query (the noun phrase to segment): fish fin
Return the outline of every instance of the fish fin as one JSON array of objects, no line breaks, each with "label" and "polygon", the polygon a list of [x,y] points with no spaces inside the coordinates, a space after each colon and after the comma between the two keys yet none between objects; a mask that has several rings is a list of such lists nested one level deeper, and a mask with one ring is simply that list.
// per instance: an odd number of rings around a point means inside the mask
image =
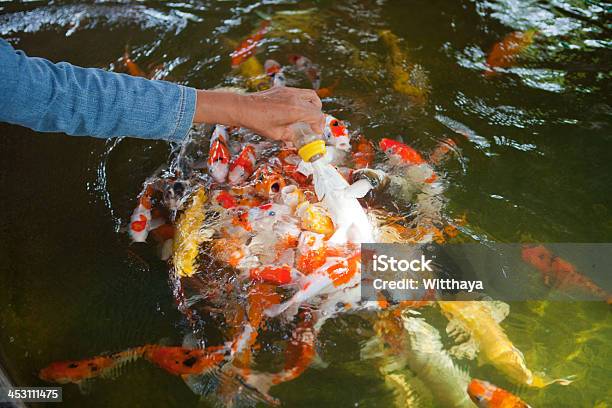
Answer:
[{"label": "fish fin", "polygon": [[563,378],[555,379],[550,379],[542,375],[535,374],[532,381],[531,386],[538,388],[543,388],[549,385],[553,384],[557,384],[561,385],[566,386],[572,383],[576,379],[576,375],[571,375],[567,377]]},{"label": "fish fin", "polygon": [[[406,375],[403,373],[392,373],[384,375],[385,385],[393,391],[395,406],[400,407],[413,407],[427,406],[421,401],[418,388],[414,386],[414,377],[410,375]],[[406,377],[412,377],[407,380]]]},{"label": "fish fin", "polygon": [[356,181],[344,190],[345,195],[350,198],[362,198],[372,189],[372,185],[365,179],[361,179]]},{"label": "fish fin", "polygon": [[314,356],[312,360],[311,359],[310,367],[320,369],[324,369],[328,367],[330,363],[325,362],[321,357],[319,353],[317,351]]},{"label": "fish fin", "polygon": [[384,349],[384,345],[382,340],[378,337],[372,337],[363,343],[361,347],[360,354],[361,360],[364,360],[380,358],[385,356]]},{"label": "fish fin", "polygon": [[454,346],[449,349],[449,354],[453,356],[458,359],[465,359],[472,360],[477,357],[478,351],[478,344],[474,340],[470,338],[470,339],[460,344]]},{"label": "fish fin", "polygon": [[162,217],[157,217],[159,218],[153,218],[149,223],[149,230],[153,230],[165,224],[166,224],[166,220]]},{"label": "fish fin", "polygon": [[88,395],[92,392],[93,386],[93,381],[90,379],[85,379],[76,383],[78,387],[81,394],[84,395]]},{"label": "fish fin", "polygon": [[190,389],[196,394],[211,400],[224,407],[230,406],[253,407],[259,404],[265,404],[275,406],[279,406],[279,401],[268,394],[262,392],[253,386],[245,382],[235,368],[229,364],[221,368],[216,367],[208,372],[197,375],[187,375],[181,376]]},{"label": "fish fin", "polygon": [[501,323],[509,314],[510,308],[508,304],[501,301],[487,301],[482,303],[489,311],[492,317],[497,323]]},{"label": "fish fin", "polygon": [[205,347],[203,340],[197,338],[195,334],[196,333],[190,332],[189,333],[185,335],[182,342],[182,346],[183,348],[192,349],[204,349]]}]

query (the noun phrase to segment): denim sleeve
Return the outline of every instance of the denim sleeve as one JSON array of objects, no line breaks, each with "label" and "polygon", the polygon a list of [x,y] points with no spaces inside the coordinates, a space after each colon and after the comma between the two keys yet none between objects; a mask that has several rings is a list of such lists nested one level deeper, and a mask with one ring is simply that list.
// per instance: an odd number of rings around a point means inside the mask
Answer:
[{"label": "denim sleeve", "polygon": [[163,81],[156,81],[90,68],[80,68],[64,62],[55,64],[45,59],[28,57],[22,51],[16,51],[5,41],[0,38],[0,121],[21,125],[42,132],[62,132],[72,135],[85,135],[104,138],[119,136],[131,136],[150,139],[183,140],[191,127],[195,111],[196,97],[195,89]]}]

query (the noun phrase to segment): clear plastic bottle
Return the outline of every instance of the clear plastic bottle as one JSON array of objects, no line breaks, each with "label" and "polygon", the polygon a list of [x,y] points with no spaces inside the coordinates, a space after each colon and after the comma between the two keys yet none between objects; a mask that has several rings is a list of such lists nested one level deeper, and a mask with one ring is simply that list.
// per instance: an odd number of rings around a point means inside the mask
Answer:
[{"label": "clear plastic bottle", "polygon": [[293,125],[294,135],[295,133],[293,143],[298,150],[298,155],[306,162],[312,163],[324,157],[326,153],[325,141],[323,140],[323,136],[315,133],[307,123],[300,122]]},{"label": "clear plastic bottle", "polygon": [[292,126],[295,134],[293,142],[298,150],[298,154],[304,162],[308,162],[312,165],[313,173],[313,181],[316,194],[319,200],[323,199],[325,195],[335,190],[341,190],[349,185],[345,180],[331,164],[321,159],[325,157],[326,153],[326,148],[323,136],[315,133],[308,124],[300,122]]}]

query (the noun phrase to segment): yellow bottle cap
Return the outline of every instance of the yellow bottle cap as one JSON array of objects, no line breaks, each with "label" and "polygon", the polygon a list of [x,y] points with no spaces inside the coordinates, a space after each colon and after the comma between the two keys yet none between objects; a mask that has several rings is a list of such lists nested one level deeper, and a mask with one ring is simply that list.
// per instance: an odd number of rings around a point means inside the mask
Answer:
[{"label": "yellow bottle cap", "polygon": [[322,140],[316,140],[301,147],[298,151],[299,156],[306,162],[310,162],[310,159],[314,156],[319,154],[324,155],[326,152],[325,142]]}]

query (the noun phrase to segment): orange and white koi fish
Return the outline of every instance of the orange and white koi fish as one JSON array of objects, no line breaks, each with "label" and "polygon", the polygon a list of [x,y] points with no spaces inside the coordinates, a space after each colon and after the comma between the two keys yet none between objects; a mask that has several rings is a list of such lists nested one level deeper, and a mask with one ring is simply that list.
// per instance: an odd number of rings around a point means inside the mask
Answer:
[{"label": "orange and white koi fish", "polygon": [[129,233],[133,242],[145,242],[152,227],[152,212],[151,214],[152,205],[151,198],[153,190],[152,186],[149,184],[144,189],[139,198],[139,203],[132,213],[129,226]]},{"label": "orange and white koi fish", "polygon": [[576,270],[575,266],[563,259],[556,256],[548,249],[542,245],[535,246],[524,246],[522,249],[522,259],[540,271],[546,285],[553,288],[564,291],[577,288],[585,291],[612,304],[612,296],[593,281]]},{"label": "orange and white koi fish", "polygon": [[487,58],[486,63],[488,69],[484,72],[485,76],[491,76],[496,74],[496,68],[505,68],[510,67],[524,50],[533,43],[534,38],[538,30],[532,29],[522,32],[518,31],[510,33],[504,37],[501,41],[497,42],[492,48]]},{"label": "orange and white koi fish", "polygon": [[467,389],[468,394],[474,403],[480,408],[530,408],[530,406],[518,397],[509,392],[486,381],[476,379],[472,379]]},{"label": "orange and white koi fish", "polygon": [[219,183],[225,182],[229,171],[229,164],[231,155],[227,144],[228,136],[227,129],[221,125],[216,125],[216,126],[211,137],[209,155],[207,162],[209,173],[214,180]]},{"label": "orange and white koi fish", "polygon": [[267,199],[271,199],[280,193],[280,192],[287,184],[278,165],[272,162],[268,162],[258,167],[253,174],[251,178],[255,193],[260,197]]},{"label": "orange and white koi fish", "polygon": [[232,160],[229,167],[229,182],[232,184],[239,184],[247,180],[248,177],[253,173],[256,160],[255,151],[254,147],[251,145],[245,145],[237,157]]},{"label": "orange and white koi fish", "polygon": [[361,265],[360,260],[360,254],[358,253],[349,257],[327,257],[326,262],[312,274],[306,276],[300,280],[298,284],[300,289],[287,301],[278,305],[272,306],[265,311],[267,316],[272,317],[285,313],[291,316],[297,312],[297,308],[305,303],[312,303],[315,297],[325,294],[332,293],[340,288],[353,286],[360,278]]},{"label": "orange and white koi fish", "polygon": [[286,79],[282,67],[278,62],[274,60],[269,59],[264,62],[264,69],[266,74],[270,79],[273,87],[279,87],[286,86]]},{"label": "orange and white koi fish", "polygon": [[437,180],[437,177],[434,171],[418,152],[414,149],[401,142],[386,138],[383,138],[379,144],[382,151],[389,157],[390,161],[394,164],[413,166],[417,174],[413,174],[410,178],[415,181],[417,180],[424,183],[430,184]]},{"label": "orange and white koi fish", "polygon": [[312,83],[313,89],[317,90],[320,88],[321,80],[321,76],[320,72],[319,67],[312,63],[312,61],[306,57],[301,55],[290,55],[288,58],[291,63],[295,65],[297,69],[305,74]]},{"label": "orange and white koi fish", "polygon": [[232,67],[237,67],[249,58],[254,55],[256,49],[259,45],[266,33],[267,33],[270,22],[269,20],[262,21],[258,30],[253,34],[248,37],[242,41],[236,49],[230,54]]},{"label": "orange and white koi fish", "polygon": [[85,381],[98,377],[111,377],[116,375],[121,367],[130,362],[142,357],[147,346],[130,349],[113,354],[97,356],[92,358],[80,360],[55,362],[40,370],[38,377],[45,381],[62,384],[73,383],[81,385]]},{"label": "orange and white koi fish", "polygon": [[379,143],[379,146],[382,151],[389,156],[396,157],[404,163],[406,164],[417,165],[426,163],[422,156],[415,150],[401,142],[387,138],[383,138]]},{"label": "orange and white koi fish", "polygon": [[350,138],[347,127],[345,126],[343,122],[330,115],[325,115],[326,117],[325,125],[324,130],[324,136],[326,140],[326,144],[336,147],[338,149],[345,151],[349,151],[351,148],[350,142]]}]

